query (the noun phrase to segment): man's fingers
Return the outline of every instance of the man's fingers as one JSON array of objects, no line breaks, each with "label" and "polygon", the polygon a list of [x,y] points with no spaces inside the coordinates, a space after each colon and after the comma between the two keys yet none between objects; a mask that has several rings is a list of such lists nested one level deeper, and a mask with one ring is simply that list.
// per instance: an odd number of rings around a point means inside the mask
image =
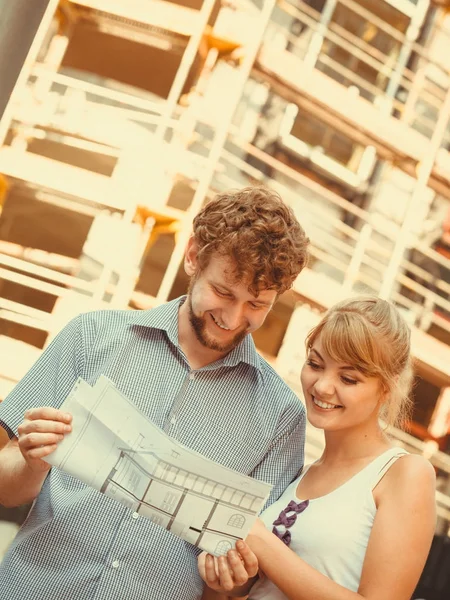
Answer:
[{"label": "man's fingers", "polygon": [[230,550],[227,554],[228,562],[232,572],[235,586],[241,586],[245,584],[248,580],[250,576],[246,569],[244,562],[241,559],[237,551],[235,550]]},{"label": "man's fingers", "polygon": [[60,421],[64,423],[71,423],[72,417],[69,413],[50,407],[39,407],[37,408],[32,408],[26,411],[25,416],[25,420],[38,420],[42,419],[45,420]]},{"label": "man's fingers", "polygon": [[245,569],[248,574],[249,578],[254,577],[258,572],[258,561],[256,556],[246,543],[242,540],[240,540],[236,543],[236,547],[244,563]]},{"label": "man's fingers", "polygon": [[65,436],[61,434],[49,433],[32,433],[27,435],[21,436],[19,439],[19,445],[22,451],[26,451],[43,446],[51,445],[59,443]]},{"label": "man's fingers", "polygon": [[37,433],[50,433],[63,434],[71,432],[71,425],[60,421],[45,420],[39,419],[37,420],[27,420],[20,425],[19,424],[18,431],[19,435],[24,435],[36,432]]},{"label": "man's fingers", "polygon": [[26,452],[26,456],[30,459],[41,459],[49,455],[56,450],[58,444],[51,444],[49,445],[43,446],[36,448],[34,448]]},{"label": "man's fingers", "polygon": [[70,432],[72,428],[70,424],[72,419],[71,415],[60,410],[49,407],[43,407],[39,408],[32,408],[25,413],[25,421],[18,428],[18,445],[25,459],[30,459],[43,458],[55,450],[58,444],[64,439],[64,435]]}]

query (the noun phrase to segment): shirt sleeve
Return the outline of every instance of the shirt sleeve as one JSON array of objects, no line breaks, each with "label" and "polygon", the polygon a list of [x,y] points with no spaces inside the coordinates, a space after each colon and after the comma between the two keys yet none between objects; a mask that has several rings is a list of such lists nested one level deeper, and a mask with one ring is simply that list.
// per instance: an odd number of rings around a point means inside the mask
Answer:
[{"label": "shirt sleeve", "polygon": [[10,438],[17,437],[17,428],[23,420],[24,412],[30,408],[48,406],[59,408],[69,393],[75,382],[81,374],[83,359],[81,316],[72,320],[55,338],[27,373],[0,405],[0,424],[5,430]]},{"label": "shirt sleeve", "polygon": [[262,480],[272,484],[273,488],[264,508],[265,509],[278,499],[288,486],[303,468],[304,460],[305,429],[306,425],[305,412],[302,405],[302,409],[299,417],[298,413],[291,420],[292,425],[276,438],[266,456],[257,466],[250,475],[256,479]]}]

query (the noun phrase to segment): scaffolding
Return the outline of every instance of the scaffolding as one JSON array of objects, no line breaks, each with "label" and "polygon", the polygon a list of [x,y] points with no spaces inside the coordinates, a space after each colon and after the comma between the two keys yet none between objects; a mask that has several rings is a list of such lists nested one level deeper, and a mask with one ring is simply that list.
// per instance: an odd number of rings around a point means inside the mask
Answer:
[{"label": "scaffolding", "polygon": [[[414,351],[421,372],[442,388],[450,387],[449,346],[428,333],[437,330],[450,339],[450,278],[450,259],[435,249],[417,230],[417,211],[426,216],[430,197],[450,201],[450,64],[438,45],[450,39],[448,19],[427,0],[360,0],[170,1],[63,0],[50,3],[0,125],[0,314],[2,348],[10,348],[0,374],[3,397],[21,374],[16,362],[25,349],[22,372],[70,316],[100,307],[148,309],[185,291],[187,282],[181,264],[193,217],[206,200],[221,190],[262,182],[274,188],[291,204],[312,241],[312,262],[295,284],[293,292],[281,300],[279,318],[267,319],[279,346],[262,341],[261,348],[281,371],[290,371],[281,358],[292,353],[288,340],[295,338],[296,311],[306,304],[320,312],[345,295],[366,290],[390,299],[401,308],[413,327]],[[373,208],[373,198],[392,176],[408,184],[393,218]],[[372,206],[357,205],[340,192],[345,188],[359,197],[372,197]],[[450,472],[450,466],[436,449],[431,454],[442,469]],[[275,126],[270,135],[263,128],[269,122]],[[30,214],[37,219],[30,232]]]}]

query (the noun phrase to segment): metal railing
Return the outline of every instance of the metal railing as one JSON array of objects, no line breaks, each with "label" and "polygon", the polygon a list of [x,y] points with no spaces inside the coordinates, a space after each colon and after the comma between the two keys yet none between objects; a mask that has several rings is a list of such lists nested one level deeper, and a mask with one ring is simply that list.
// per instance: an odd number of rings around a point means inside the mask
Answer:
[{"label": "metal railing", "polygon": [[[384,227],[374,219],[374,214],[357,207],[263,151],[240,139],[236,131],[231,138],[235,143],[235,148],[243,149],[247,156],[252,156],[272,169],[271,178],[266,177],[236,152],[224,151],[221,160],[222,168],[216,179],[219,188],[234,187],[258,180],[263,181],[278,191],[293,207],[311,239],[312,269],[319,269],[337,282],[345,287],[347,292],[366,291],[378,295],[400,227]],[[450,261],[412,235],[410,249],[401,262],[401,268],[396,275],[396,284],[391,297],[396,303],[410,312],[411,322],[426,331],[432,323],[450,333],[450,284],[443,279],[450,279]],[[356,217],[355,228],[342,222],[343,210]],[[426,258],[426,263],[421,265],[416,255]]]},{"label": "metal railing", "polygon": [[[374,221],[373,215],[357,207],[259,149],[237,138],[233,131],[229,141],[235,140],[242,153],[223,150],[212,188],[228,187],[245,184],[263,177],[262,172],[248,164],[242,151],[267,165],[273,172],[270,182],[298,211],[313,242],[312,253],[316,265],[325,267],[330,276],[349,290],[369,290],[378,294],[398,230],[387,230]],[[28,90],[28,98],[18,105],[14,115],[13,126],[20,137],[21,127],[24,134],[32,135],[37,129],[58,127],[68,137],[73,134],[79,147],[120,157],[123,147],[130,143],[138,125],[143,126],[139,134],[142,143],[149,139],[162,117],[159,103],[120,92],[62,74],[44,72],[38,65],[33,71],[33,76],[52,76],[48,102],[42,105],[33,95],[33,81]],[[392,298],[400,305],[415,315],[414,320],[418,326],[426,329],[433,324],[450,332],[450,285],[444,280],[450,269],[450,261],[415,238],[408,255],[403,258]],[[194,182],[200,179],[202,170],[208,163],[210,139],[197,133],[195,140],[183,153],[184,161],[175,165],[174,171],[184,173]],[[91,119],[83,119],[84,115],[98,116],[99,122],[108,123],[113,117],[122,124],[118,134],[114,134],[114,127],[98,127],[93,133],[86,125]],[[37,288],[61,295],[67,292],[55,283],[36,282]],[[178,115],[165,124],[172,137],[181,125],[182,109],[178,109]],[[357,228],[351,227],[341,221],[343,211],[356,217]],[[8,276],[17,283],[32,283],[23,272],[14,274]],[[64,101],[68,91],[81,93],[74,104]],[[78,283],[73,281],[76,290]]]},{"label": "metal railing", "polygon": [[[272,185],[293,206],[312,241],[313,269],[320,269],[349,292],[365,289],[378,293],[395,241],[395,231],[375,221],[372,214],[352,204],[261,150],[241,139],[238,131],[231,128],[227,141],[229,145],[217,152],[219,161],[211,183],[205,191],[205,196],[224,188],[237,187],[259,180]],[[66,89],[77,89],[85,94],[80,104],[89,114],[101,109],[103,115],[119,117],[132,128],[137,124],[147,125],[151,128],[143,131],[143,137],[150,135],[157,126],[162,116],[159,103],[129,95],[59,74],[54,74],[49,94],[54,94],[53,111],[43,104],[34,116],[17,104],[13,126],[32,134],[39,128],[57,126],[68,135],[81,136],[86,150],[100,150],[102,146],[115,156],[121,153],[120,140],[107,131],[100,135],[98,131],[89,139],[81,121],[76,127],[70,116],[70,104],[65,106],[61,99]],[[430,262],[426,267],[411,256],[404,258],[397,276],[393,299],[413,314],[415,322],[425,330],[432,323],[450,332],[450,322],[445,315],[450,313],[449,284],[433,274],[433,270],[450,269],[450,261],[416,239],[410,247]],[[4,254],[0,258],[0,276],[19,285],[31,287],[56,296],[92,293],[92,285],[76,277],[34,265],[27,261],[13,258]],[[4,299],[0,299],[0,316],[13,320],[22,313],[21,323],[49,331],[54,326],[48,313]],[[197,133],[196,142],[185,155],[187,163],[201,169],[206,166],[213,141]],[[426,452],[426,447],[415,439],[400,432],[392,432],[398,442],[413,451]],[[434,451],[429,459],[440,470],[450,475],[450,457]],[[313,458],[317,458],[322,441],[311,431],[308,435],[307,451]],[[439,515],[450,523],[450,499],[442,494],[438,494]],[[251,155],[272,169],[270,179],[246,161]],[[165,122],[169,135],[179,128],[182,110],[177,109],[174,116]],[[342,222],[342,210],[351,213],[356,219],[354,228]],[[372,67],[374,59],[380,61],[380,56],[372,56],[362,44],[355,45],[370,58]],[[340,35],[344,42],[348,41],[341,30],[329,28],[334,37]],[[428,86],[426,92],[439,101],[440,95],[433,95],[433,86]],[[44,75],[39,65],[33,75]],[[39,100],[33,98],[31,103],[34,107]],[[356,4],[345,0],[350,5]]]},{"label": "metal railing", "polygon": [[[21,167],[21,157],[29,159],[35,173],[43,163],[37,164],[31,152],[23,153],[32,139],[46,139],[117,159],[119,166],[124,154],[127,165],[132,167],[130,158],[125,155],[131,147],[134,153],[131,159],[142,158],[149,145],[158,137],[162,147],[168,145],[177,158],[171,157],[171,168],[172,185],[176,176],[183,175],[191,182],[194,193],[192,203],[199,207],[209,192],[208,178],[213,171],[231,120],[235,104],[238,100],[274,5],[274,1],[265,3],[262,11],[254,11],[256,28],[248,38],[247,56],[236,68],[234,99],[227,108],[228,117],[218,113],[210,138],[211,146],[207,154],[202,151],[202,143],[189,148],[183,137],[191,133],[192,123],[198,120],[194,109],[187,124],[182,118],[188,111],[176,104],[173,92],[166,102],[143,93],[140,98],[138,90],[127,92],[109,88],[104,80],[98,84],[58,72],[44,64],[36,64],[33,68],[28,83],[14,105],[10,129],[11,147],[17,154],[6,156],[14,165],[12,176],[26,181],[25,169]],[[93,184],[100,183],[86,198],[79,194],[80,185],[75,186],[51,187],[58,179],[57,156],[52,164],[53,172],[46,179],[47,186],[43,192],[57,205],[69,205],[74,210],[86,210],[86,203],[95,212],[104,209],[120,213],[123,218],[131,222],[134,212],[133,202],[129,202],[129,193],[116,194],[116,175],[114,171],[110,178],[102,176],[91,178]],[[92,281],[88,286],[77,278],[68,279],[61,285],[60,277],[47,272],[36,273],[36,267],[26,265],[26,260],[12,266],[7,256],[1,256],[4,266],[1,272],[3,278],[21,286],[32,287],[57,297],[71,296],[75,294],[94,295]],[[38,328],[49,327],[47,318],[38,310],[24,306],[22,312],[29,325],[35,317]],[[19,304],[3,298],[2,317],[14,320],[20,312]],[[159,301],[166,297],[178,267],[174,258],[170,276],[164,279],[159,295]],[[177,256],[185,249],[183,243],[177,237]],[[104,281],[107,290],[114,295],[115,285]],[[180,91],[174,82],[171,90],[177,89],[176,100]],[[121,185],[125,185],[126,173],[121,179]],[[109,191],[113,192],[114,202],[109,195]],[[41,183],[30,182],[39,188]],[[183,73],[188,63],[183,63]],[[152,200],[156,192],[152,188]],[[212,7],[212,1],[205,3]],[[134,171],[129,180],[136,175]]]},{"label": "metal railing", "polygon": [[[419,31],[421,22],[413,23],[405,33],[392,26],[353,0],[338,0],[325,21],[323,17],[325,9],[321,14],[302,0],[278,0],[277,8],[285,17],[298,23],[303,29],[300,34],[293,34],[284,26],[272,20],[265,39],[271,44],[282,35],[287,49],[310,67],[322,71],[346,87],[352,87],[362,96],[378,107],[380,113],[394,115],[430,139],[450,82],[446,60],[441,52],[434,55],[411,37],[411,30]],[[338,8],[343,8],[355,17],[367,23],[370,34],[365,39],[332,19]],[[390,40],[391,52],[387,53],[376,46],[373,40],[378,32]],[[433,27],[433,33],[450,39],[447,33],[436,23]],[[450,143],[450,131],[446,132],[443,142],[444,146]],[[332,56],[339,52],[339,59]],[[359,69],[354,65],[359,62]]]}]

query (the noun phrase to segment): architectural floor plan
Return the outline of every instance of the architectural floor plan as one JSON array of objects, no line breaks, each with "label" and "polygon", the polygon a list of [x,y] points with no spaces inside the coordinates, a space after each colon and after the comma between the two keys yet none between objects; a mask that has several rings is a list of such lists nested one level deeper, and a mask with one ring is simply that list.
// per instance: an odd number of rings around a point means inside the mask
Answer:
[{"label": "architectural floor plan", "polygon": [[229,469],[200,455],[173,440],[157,427],[130,402],[107,378],[102,376],[93,387],[79,379],[61,408],[73,414],[73,430],[46,460],[55,467],[62,469],[196,546],[215,555],[225,554],[238,540],[246,536],[269,494],[272,486]]}]

